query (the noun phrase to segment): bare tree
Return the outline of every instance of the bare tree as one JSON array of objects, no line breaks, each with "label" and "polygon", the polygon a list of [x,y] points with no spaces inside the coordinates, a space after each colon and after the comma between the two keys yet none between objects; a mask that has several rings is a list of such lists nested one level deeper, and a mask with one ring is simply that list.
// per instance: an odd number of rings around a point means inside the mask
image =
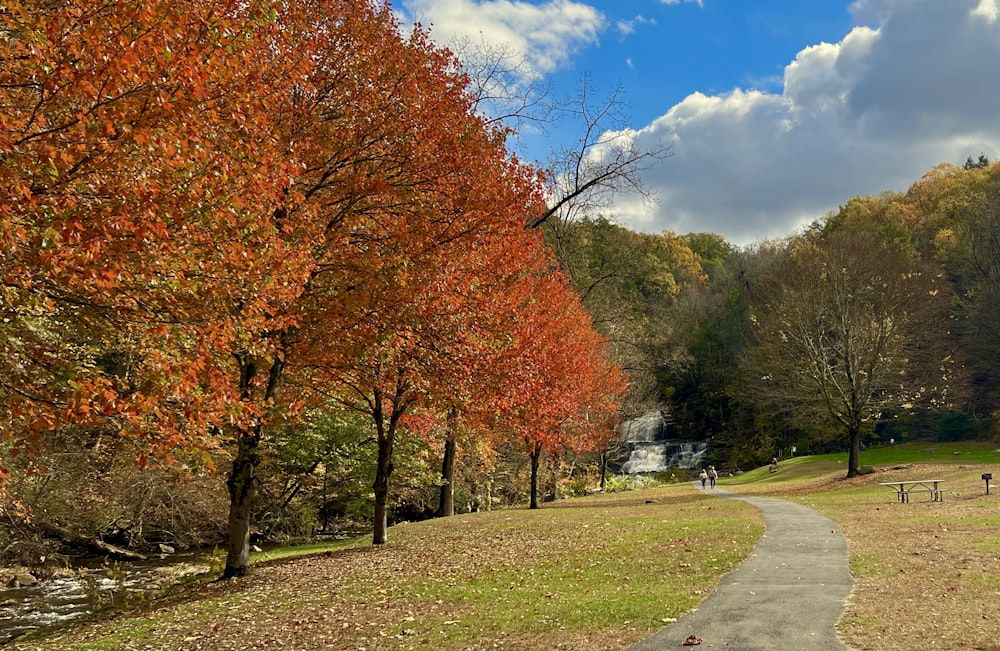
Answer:
[{"label": "bare tree", "polygon": [[955,358],[949,354],[947,286],[934,269],[921,264],[892,242],[880,242],[874,233],[841,230],[821,236],[814,235],[794,243],[786,261],[774,270],[751,303],[751,321],[756,341],[743,360],[758,400],[827,420],[842,427],[850,446],[848,477],[858,474],[861,425],[891,405],[907,408],[920,404],[937,405],[948,399],[950,369]]},{"label": "bare tree", "polygon": [[628,264],[624,258],[635,255],[635,251],[618,250],[603,259],[606,264],[602,269],[588,269],[586,250],[594,248],[576,225],[586,222],[603,232],[599,234],[617,241],[623,236],[601,213],[611,207],[614,196],[624,192],[636,193],[650,201],[656,200],[641,179],[642,172],[671,154],[667,146],[659,145],[650,150],[642,149],[628,128],[624,92],[619,84],[604,98],[597,94],[588,76],[584,75],[580,82],[577,97],[562,104],[559,110],[561,119],[573,120],[579,125],[580,133],[575,146],[565,146],[554,151],[547,169],[551,182],[549,199],[544,213],[528,218],[527,228],[543,228],[563,269],[570,277],[594,316],[595,324],[612,338],[616,361],[631,374],[632,382],[628,401],[654,408],[658,403],[656,382],[650,371],[656,364],[649,359],[649,353],[636,328],[627,326],[622,316],[630,308],[611,301],[600,305],[596,290],[620,280]]}]

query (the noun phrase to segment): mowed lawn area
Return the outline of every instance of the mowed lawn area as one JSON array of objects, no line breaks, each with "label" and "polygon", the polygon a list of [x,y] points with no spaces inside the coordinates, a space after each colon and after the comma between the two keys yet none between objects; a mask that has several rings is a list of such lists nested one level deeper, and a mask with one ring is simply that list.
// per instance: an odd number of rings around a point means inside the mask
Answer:
[{"label": "mowed lawn area", "polygon": [[[477,513],[392,527],[388,546],[374,548],[365,539],[261,555],[250,576],[224,583],[198,577],[151,602],[100,616],[90,622],[15,642],[7,648],[20,650],[121,649],[336,649],[367,650],[531,649],[618,650],[648,636],[703,600],[724,575],[750,553],[764,531],[759,513],[745,503],[708,496],[685,484],[563,501],[538,509]],[[987,496],[981,474],[1000,468],[996,445],[910,444],[865,451],[862,462],[878,467],[877,473],[846,480],[846,454],[803,457],[783,462],[775,474],[764,468],[721,480],[724,490],[767,494],[808,504],[837,521],[849,540],[855,589],[840,625],[842,639],[856,649],[895,651],[1000,649],[1000,513],[996,490]],[[928,478],[944,480],[944,501],[932,503],[926,493],[903,505],[880,481]]]}]

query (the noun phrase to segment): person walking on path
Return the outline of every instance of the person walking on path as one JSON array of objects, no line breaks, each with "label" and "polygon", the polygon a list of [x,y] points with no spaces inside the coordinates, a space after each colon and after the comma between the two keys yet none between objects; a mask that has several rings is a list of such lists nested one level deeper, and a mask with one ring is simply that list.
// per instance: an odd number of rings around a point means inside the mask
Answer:
[{"label": "person walking on path", "polygon": [[853,583],[849,567],[846,541],[837,524],[809,507],[778,499],[736,495],[720,489],[715,495],[744,501],[758,508],[765,519],[766,533],[752,554],[722,580],[719,586],[697,607],[649,638],[631,647],[627,651],[666,651],[699,644],[699,648],[749,651],[849,651],[836,635],[836,624],[843,611]]},{"label": "person walking on path", "polygon": [[700,473],[699,477],[701,481],[701,486],[703,490],[706,486],[706,482],[708,478],[708,472],[703,468]]},{"label": "person walking on path", "polygon": [[708,476],[710,481],[710,487],[714,489],[716,487],[716,483],[718,478],[718,473],[714,466],[709,466],[708,472]]}]

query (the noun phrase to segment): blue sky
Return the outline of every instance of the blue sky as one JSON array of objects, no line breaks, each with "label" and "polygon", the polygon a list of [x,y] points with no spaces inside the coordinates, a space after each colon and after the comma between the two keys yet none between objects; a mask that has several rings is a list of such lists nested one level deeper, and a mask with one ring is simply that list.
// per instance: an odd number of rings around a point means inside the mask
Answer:
[{"label": "blue sky", "polygon": [[[672,154],[644,172],[644,182],[657,198],[654,204],[624,193],[603,210],[608,217],[637,231],[716,232],[739,245],[792,234],[857,195],[903,190],[940,162],[961,164],[968,155],[1000,158],[1000,0],[395,0],[394,7],[406,21],[419,20],[441,44],[450,45],[463,37],[517,52],[524,60],[523,81],[551,81],[553,97],[571,98],[584,73],[600,95],[621,84],[628,106],[624,122],[607,126],[647,148],[666,143]],[[565,122],[538,133],[526,126],[516,145],[523,156],[544,164],[551,149],[574,141],[580,129]]]}]

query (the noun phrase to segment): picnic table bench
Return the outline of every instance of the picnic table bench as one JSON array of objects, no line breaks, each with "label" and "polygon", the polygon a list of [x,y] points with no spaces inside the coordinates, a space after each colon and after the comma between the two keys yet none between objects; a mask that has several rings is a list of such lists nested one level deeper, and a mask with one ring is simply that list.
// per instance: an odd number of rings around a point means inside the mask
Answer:
[{"label": "picnic table bench", "polygon": [[891,487],[896,491],[899,502],[909,502],[909,495],[913,493],[926,492],[931,494],[931,500],[939,502],[943,501],[943,491],[938,485],[945,480],[933,479],[928,479],[924,480],[912,480],[889,482],[883,482],[878,485]]}]

